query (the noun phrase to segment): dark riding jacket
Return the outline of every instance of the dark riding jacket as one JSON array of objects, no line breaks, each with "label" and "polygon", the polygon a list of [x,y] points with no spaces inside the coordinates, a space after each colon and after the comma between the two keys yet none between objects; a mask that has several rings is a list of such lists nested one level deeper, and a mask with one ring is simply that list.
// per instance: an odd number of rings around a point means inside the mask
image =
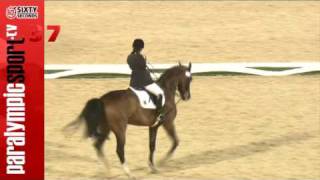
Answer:
[{"label": "dark riding jacket", "polygon": [[153,83],[150,73],[147,69],[146,60],[141,54],[137,53],[132,53],[128,56],[127,61],[127,62],[129,66],[132,71],[131,75],[130,86],[135,88],[142,89],[146,86]]}]

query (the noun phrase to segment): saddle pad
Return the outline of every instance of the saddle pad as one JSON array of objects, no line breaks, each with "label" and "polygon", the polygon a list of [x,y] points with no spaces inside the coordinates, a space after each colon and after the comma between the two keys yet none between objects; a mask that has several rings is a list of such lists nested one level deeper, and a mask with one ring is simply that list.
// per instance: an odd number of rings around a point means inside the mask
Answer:
[{"label": "saddle pad", "polygon": [[128,88],[133,91],[135,93],[139,100],[141,107],[147,109],[156,109],[156,105],[154,103],[151,99],[150,95],[144,90],[138,90],[131,87]]}]

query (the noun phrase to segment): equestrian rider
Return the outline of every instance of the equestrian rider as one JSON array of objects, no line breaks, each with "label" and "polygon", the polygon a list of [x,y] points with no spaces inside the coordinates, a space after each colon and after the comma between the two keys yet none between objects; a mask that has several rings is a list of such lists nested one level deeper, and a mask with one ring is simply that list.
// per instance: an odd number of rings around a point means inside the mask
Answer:
[{"label": "equestrian rider", "polygon": [[129,66],[132,71],[131,75],[130,86],[136,89],[140,90],[144,89],[151,93],[157,97],[156,105],[157,111],[158,116],[161,120],[163,116],[163,107],[162,102],[164,99],[164,93],[162,89],[152,80],[149,69],[148,70],[146,59],[141,53],[144,47],[144,41],[141,39],[135,39],[133,42],[133,51],[128,55],[127,62]]}]

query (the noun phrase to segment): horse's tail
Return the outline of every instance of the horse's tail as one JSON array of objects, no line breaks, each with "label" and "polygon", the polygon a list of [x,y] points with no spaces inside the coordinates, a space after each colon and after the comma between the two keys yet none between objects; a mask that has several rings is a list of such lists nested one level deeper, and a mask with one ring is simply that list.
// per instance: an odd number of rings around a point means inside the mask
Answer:
[{"label": "horse's tail", "polygon": [[81,123],[85,122],[86,129],[85,136],[86,138],[91,137],[97,139],[104,136],[107,139],[110,131],[106,116],[104,104],[101,100],[102,99],[94,98],[88,101],[80,114],[77,118],[77,119],[73,121],[66,126],[65,126],[63,130],[66,135],[72,133],[74,133],[75,130],[79,128]]},{"label": "horse's tail", "polygon": [[102,99],[94,98],[87,102],[79,117],[80,119],[84,119],[85,121],[87,131],[86,132],[86,137],[98,138],[103,136],[108,137],[110,131],[106,116],[104,104],[101,100]]}]

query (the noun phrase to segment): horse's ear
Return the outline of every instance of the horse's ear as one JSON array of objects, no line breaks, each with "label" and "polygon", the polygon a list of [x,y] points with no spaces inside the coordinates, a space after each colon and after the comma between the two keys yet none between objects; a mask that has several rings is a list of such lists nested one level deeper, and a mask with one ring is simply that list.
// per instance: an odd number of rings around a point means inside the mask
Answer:
[{"label": "horse's ear", "polygon": [[189,66],[188,67],[189,71],[191,71],[192,64],[193,63],[189,62]]},{"label": "horse's ear", "polygon": [[179,60],[178,65],[181,66],[182,66],[181,62]]}]

